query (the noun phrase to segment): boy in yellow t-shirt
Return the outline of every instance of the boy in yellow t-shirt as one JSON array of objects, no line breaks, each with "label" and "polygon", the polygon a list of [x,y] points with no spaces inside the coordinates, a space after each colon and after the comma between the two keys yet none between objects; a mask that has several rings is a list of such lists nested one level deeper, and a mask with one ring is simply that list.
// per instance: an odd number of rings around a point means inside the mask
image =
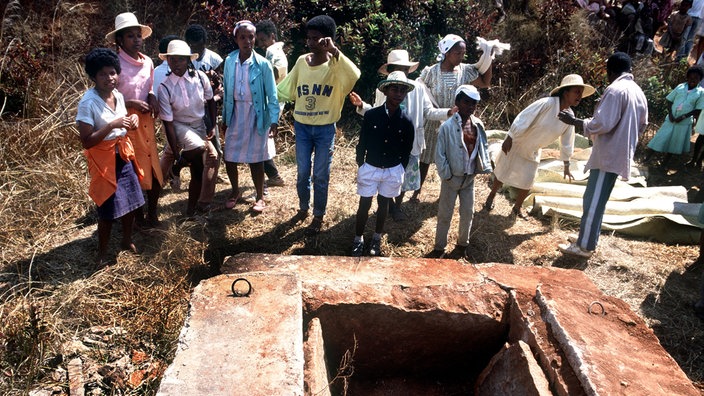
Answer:
[{"label": "boy in yellow t-shirt", "polygon": [[[345,99],[360,76],[360,71],[334,44],[336,25],[334,20],[329,16],[321,15],[313,18],[306,24],[306,43],[311,52],[300,56],[291,71],[277,86],[278,98],[280,102],[295,102],[294,111],[294,126],[296,137],[297,179],[296,187],[299,199],[298,221],[307,218],[310,204],[311,170],[313,175],[313,219],[304,233],[309,236],[317,234],[322,227],[327,204],[328,188],[336,128],[335,123],[339,120]],[[311,158],[314,164],[311,169]]]}]

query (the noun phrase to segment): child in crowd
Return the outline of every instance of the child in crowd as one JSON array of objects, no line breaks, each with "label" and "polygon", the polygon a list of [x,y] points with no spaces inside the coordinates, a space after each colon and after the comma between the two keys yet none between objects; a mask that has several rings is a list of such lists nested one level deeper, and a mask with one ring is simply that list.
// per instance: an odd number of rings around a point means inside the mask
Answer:
[{"label": "child in crowd", "polygon": [[116,44],[122,71],[117,88],[124,97],[126,107],[129,114],[136,114],[139,119],[138,127],[128,132],[135,151],[137,162],[145,173],[140,182],[141,187],[147,194],[147,214],[145,220],[143,212],[137,212],[136,222],[145,227],[155,227],[159,225],[157,211],[158,201],[163,181],[156,141],[154,121],[159,112],[158,102],[152,91],[154,66],[151,58],[141,53],[143,41],[151,35],[152,31],[148,26],[141,25],[134,14],[127,12],[118,15],[115,19],[115,30],[106,35],[106,40]]},{"label": "child in crowd", "polygon": [[474,212],[474,181],[476,174],[492,172],[489,155],[487,139],[482,121],[473,115],[480,98],[477,88],[472,85],[460,85],[455,92],[455,104],[459,111],[442,124],[438,132],[435,161],[441,181],[441,186],[438,209],[436,235],[434,249],[427,257],[438,258],[445,256],[445,249],[456,200],[459,196],[459,233],[456,246],[449,256],[467,255],[467,251]]},{"label": "child in crowd", "polygon": [[692,26],[693,22],[692,18],[687,14],[692,5],[692,0],[682,0],[679,6],[678,11],[670,15],[667,20],[667,29],[660,39],[659,43],[663,48],[663,56],[670,58],[672,53],[679,50],[683,43],[682,41],[685,31]]},{"label": "child in crowd", "polygon": [[214,126],[207,130],[203,117],[207,109],[212,120],[216,118],[216,107],[213,98],[213,92],[206,75],[201,71],[194,70],[191,61],[197,58],[198,54],[193,54],[187,44],[180,40],[174,40],[169,43],[167,53],[159,53],[159,58],[167,61],[171,72],[159,87],[158,94],[160,109],[160,118],[162,119],[169,147],[172,153],[179,153],[177,162],[189,163],[191,174],[188,192],[187,216],[192,217],[199,211],[207,211],[208,207],[198,206],[204,175],[213,175],[213,170],[217,165],[217,153],[210,142],[215,136],[216,131]]},{"label": "child in crowd", "polygon": [[[184,35],[184,39],[194,53],[198,54],[198,58],[192,61],[193,66],[196,70],[203,71],[206,75],[213,91],[213,98],[216,104],[222,99],[222,77],[220,73],[222,69],[223,60],[221,56],[207,48],[208,39],[207,32],[203,26],[198,24],[193,24],[188,26]],[[220,140],[220,133],[215,119],[210,119],[206,111],[205,122],[208,129],[214,126],[215,130],[214,138],[210,140],[216,151],[218,156],[218,165],[212,169],[212,174],[204,175],[201,194],[200,195],[199,206],[212,209],[212,203],[218,178],[219,165],[222,157],[222,148]]]},{"label": "child in crowd", "polygon": [[[340,117],[345,98],[360,76],[360,70],[334,45],[336,26],[335,21],[329,16],[321,15],[313,18],[306,24],[306,43],[311,52],[300,56],[291,71],[277,87],[279,101],[295,101],[294,111],[297,170],[297,191],[299,199],[299,211],[295,217],[296,221],[307,218],[310,204],[311,170],[313,174],[314,195],[313,202],[313,219],[304,233],[310,237],[319,233],[323,225],[323,219],[326,212],[329,182],[336,129],[336,123]],[[315,153],[313,167],[311,168],[312,153]]]},{"label": "child in crowd", "polygon": [[648,153],[644,162],[649,161],[655,151],[665,153],[662,163],[665,167],[672,155],[677,154],[689,153],[690,147],[690,140],[692,131],[693,117],[697,117],[704,106],[704,89],[699,85],[704,75],[704,69],[698,66],[692,66],[687,70],[686,77],[687,81],[679,85],[667,95],[666,99],[669,104],[670,110],[664,122],[658,131],[648,144]]},{"label": "child in crowd", "polygon": [[357,178],[357,191],[360,196],[359,205],[356,216],[355,236],[352,248],[352,256],[358,257],[363,255],[364,249],[363,235],[373,197],[378,193],[378,207],[375,231],[369,247],[369,255],[374,256],[381,256],[381,237],[387,215],[389,202],[400,194],[404,176],[404,170],[407,165],[414,139],[414,127],[412,121],[400,106],[405,99],[408,92],[414,90],[415,86],[408,81],[404,73],[400,71],[394,71],[384,80],[379,83],[378,88],[386,97],[385,103],[366,112],[356,150],[356,161],[359,167]]},{"label": "child in crowd", "polygon": [[104,265],[113,221],[121,218],[122,226],[122,234],[121,249],[137,252],[132,242],[132,229],[136,211],[144,205],[144,198],[139,187],[139,180],[143,175],[143,170],[137,166],[135,153],[127,129],[136,129],[140,118],[135,114],[128,115],[123,96],[117,91],[118,79],[121,69],[120,61],[117,54],[109,49],[100,48],[92,50],[86,57],[84,69],[95,85],[85,93],[78,104],[76,120],[81,142],[84,149],[90,175],[89,195],[97,205],[98,221],[98,251],[97,262],[99,266]]},{"label": "child in crowd", "polygon": [[266,207],[263,197],[264,175],[264,161],[272,159],[268,149],[268,138],[276,134],[278,126],[279,109],[272,65],[263,57],[254,52],[256,32],[255,26],[248,20],[237,22],[233,31],[238,48],[227,56],[224,68],[224,87],[223,128],[226,128],[225,143],[225,165],[232,187],[232,192],[226,204],[226,208],[233,208],[240,198],[241,194],[238,185],[238,176],[237,163],[245,163],[249,165],[256,192],[256,198],[251,210],[256,213],[261,213]]},{"label": "child in crowd", "polygon": [[[267,20],[259,22],[255,25],[257,33],[256,42],[257,47],[265,51],[265,58],[272,64],[275,80],[277,84],[285,78],[288,72],[288,61],[286,55],[283,50],[283,42],[277,42],[277,32],[276,27],[271,20]],[[269,148],[272,158],[264,162],[264,171],[268,179],[265,183],[265,195],[267,186],[285,186],[284,181],[275,165],[273,158],[276,154],[276,148],[272,137],[269,141]],[[282,101],[279,105],[281,115],[284,108],[284,104]]]},{"label": "child in crowd", "polygon": [[[405,172],[404,181],[401,192],[395,199],[389,201],[389,212],[395,221],[404,221],[407,217],[401,208],[404,196],[406,191],[414,191],[420,189],[420,176],[419,157],[425,146],[424,119],[443,121],[456,112],[456,107],[450,108],[434,108],[429,98],[425,93],[425,89],[421,85],[421,88],[410,90],[403,103],[406,112],[413,122],[415,130],[414,143]],[[410,61],[408,51],[400,49],[395,49],[388,54],[387,63],[379,67],[379,74],[386,75],[395,71],[400,71],[407,75],[416,70],[419,63]],[[364,115],[372,106],[362,101],[361,97],[353,91],[349,96],[351,103],[356,106],[358,114]],[[373,106],[381,106],[387,98],[378,88]],[[418,83],[410,80],[408,82],[416,87]]]}]

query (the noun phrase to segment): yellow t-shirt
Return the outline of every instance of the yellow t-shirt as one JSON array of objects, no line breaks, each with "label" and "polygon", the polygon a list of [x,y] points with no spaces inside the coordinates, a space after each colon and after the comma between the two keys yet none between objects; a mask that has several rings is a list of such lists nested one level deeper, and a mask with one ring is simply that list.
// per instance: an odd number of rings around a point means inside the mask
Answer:
[{"label": "yellow t-shirt", "polygon": [[337,122],[341,115],[341,109],[347,96],[360,76],[360,70],[345,56],[340,51],[338,58],[332,57],[329,61],[317,66],[309,66],[306,61],[307,54],[300,56],[291,71],[277,86],[278,98],[280,102],[295,102],[294,113],[294,119],[301,123],[309,125],[325,125]]}]

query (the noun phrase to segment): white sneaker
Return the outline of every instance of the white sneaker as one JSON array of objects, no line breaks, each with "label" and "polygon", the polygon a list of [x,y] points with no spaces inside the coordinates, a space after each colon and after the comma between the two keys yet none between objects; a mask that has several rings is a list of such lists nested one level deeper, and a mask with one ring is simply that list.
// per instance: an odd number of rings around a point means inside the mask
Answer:
[{"label": "white sneaker", "polygon": [[576,243],[578,238],[578,234],[572,233],[571,233],[567,235],[567,238],[568,242],[572,243]]},{"label": "white sneaker", "polygon": [[558,245],[558,249],[565,254],[579,256],[585,258],[590,258],[594,251],[587,250],[582,248],[574,243],[569,244],[562,244]]}]

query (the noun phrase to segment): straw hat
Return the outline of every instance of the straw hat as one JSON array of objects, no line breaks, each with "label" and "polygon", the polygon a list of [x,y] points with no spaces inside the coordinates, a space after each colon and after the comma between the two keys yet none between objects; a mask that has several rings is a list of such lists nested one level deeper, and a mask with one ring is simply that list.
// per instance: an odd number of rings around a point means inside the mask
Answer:
[{"label": "straw hat", "polygon": [[129,12],[119,14],[115,18],[115,30],[108,33],[105,37],[107,41],[111,42],[115,42],[115,34],[120,30],[131,27],[141,27],[142,37],[144,39],[148,37],[152,34],[152,29],[147,26],[139,24],[137,18],[134,14]]},{"label": "straw hat", "polygon": [[386,79],[379,82],[377,89],[378,88],[381,92],[386,87],[390,85],[402,85],[408,88],[408,92],[412,91],[416,87],[408,81],[405,74],[401,71],[394,71],[388,75]]},{"label": "straw hat", "polygon": [[388,75],[389,73],[387,67],[389,65],[395,65],[409,67],[408,73],[410,74],[418,68],[419,62],[411,62],[409,59],[409,55],[407,51],[402,49],[397,49],[390,52],[387,57],[387,63],[383,64],[378,70],[379,74]]},{"label": "straw hat", "polygon": [[168,46],[167,53],[160,53],[158,57],[162,60],[166,60],[168,56],[182,56],[189,57],[192,61],[198,58],[199,54],[192,53],[190,48],[187,43],[181,40],[172,40]]},{"label": "straw hat", "polygon": [[581,76],[577,74],[572,74],[565,76],[562,80],[561,85],[551,90],[550,95],[551,96],[555,95],[559,90],[565,87],[580,86],[584,88],[582,98],[587,97],[595,93],[595,88],[588,84],[584,84],[583,80]]}]

